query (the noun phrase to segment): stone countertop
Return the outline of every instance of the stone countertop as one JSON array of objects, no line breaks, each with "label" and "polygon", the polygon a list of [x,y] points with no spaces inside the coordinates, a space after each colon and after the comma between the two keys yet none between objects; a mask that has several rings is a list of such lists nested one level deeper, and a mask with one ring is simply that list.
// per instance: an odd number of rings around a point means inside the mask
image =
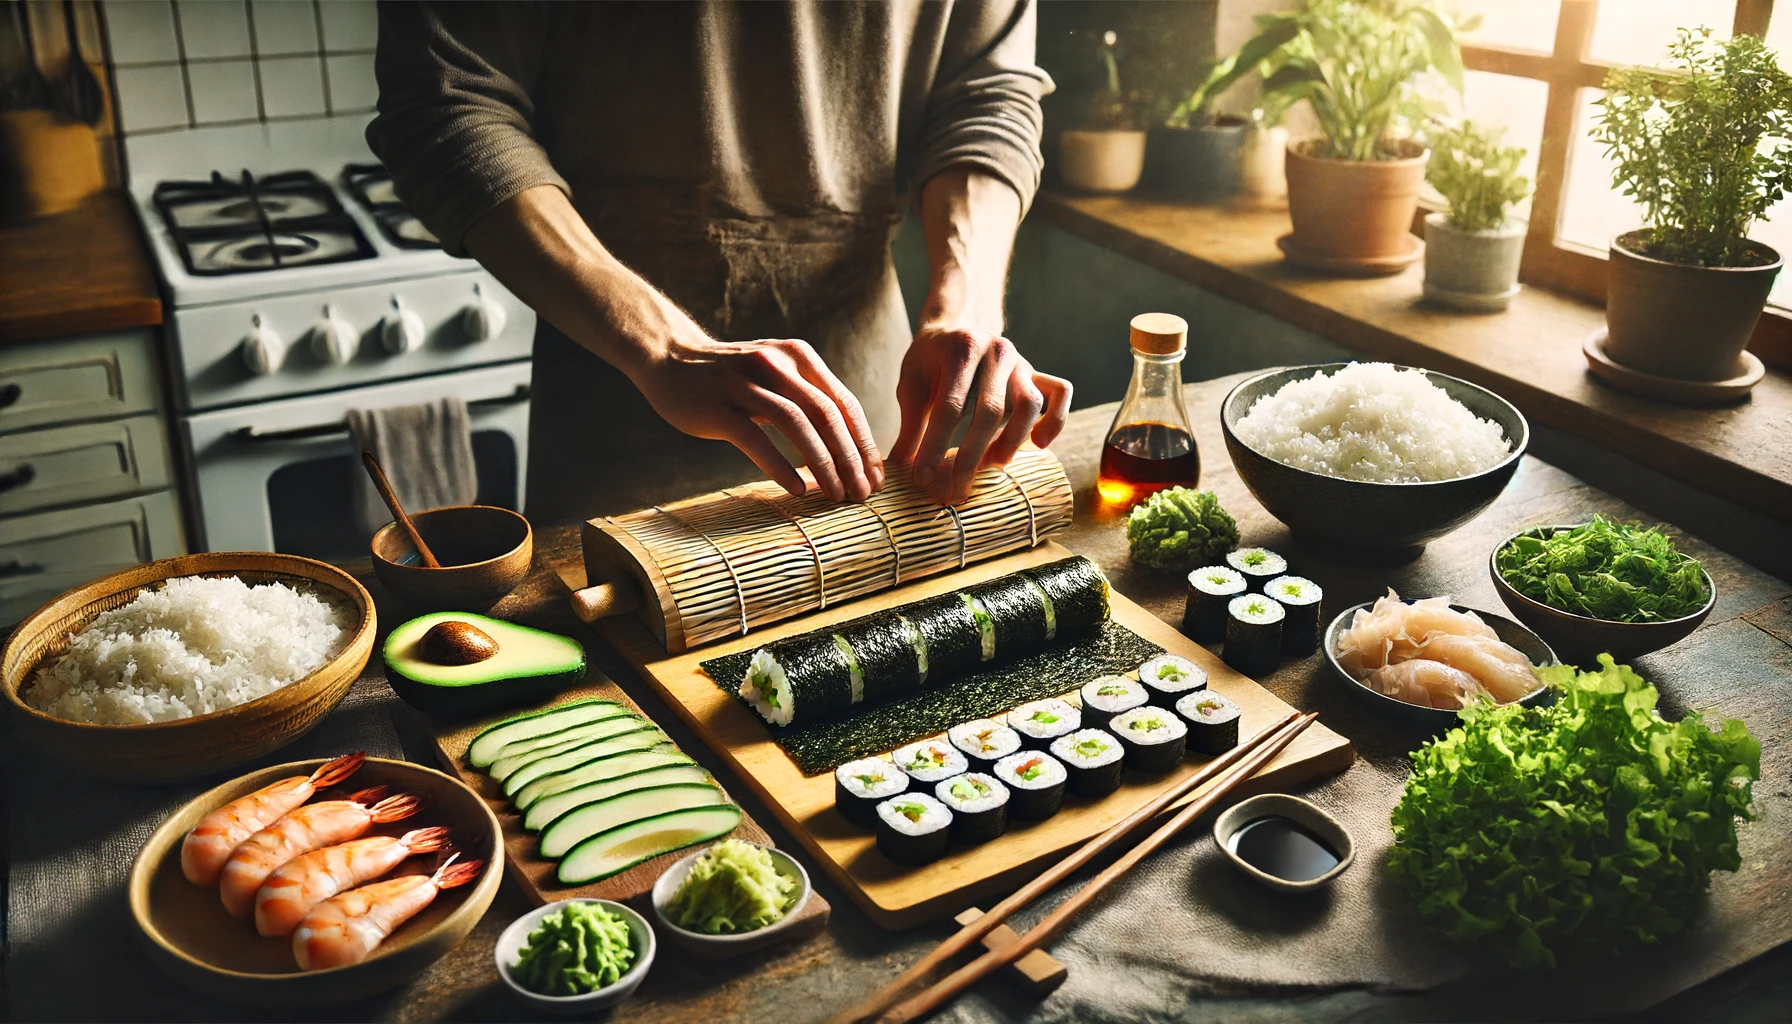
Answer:
[{"label": "stone countertop", "polygon": [[0,227],[0,345],[160,324],[163,318],[154,272],[128,197],[120,191],[98,193],[76,209],[54,217]]}]

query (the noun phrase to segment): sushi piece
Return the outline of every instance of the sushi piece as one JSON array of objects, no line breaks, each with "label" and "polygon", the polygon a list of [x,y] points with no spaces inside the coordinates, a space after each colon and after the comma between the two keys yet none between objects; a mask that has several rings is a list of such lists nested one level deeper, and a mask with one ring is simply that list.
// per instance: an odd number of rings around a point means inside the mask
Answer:
[{"label": "sushi piece", "polygon": [[799,717],[811,721],[839,714],[853,704],[852,665],[831,633],[804,634],[780,641],[754,652],[738,692],[768,723],[779,726],[788,725]]},{"label": "sushi piece", "polygon": [[1120,785],[1125,750],[1114,736],[1100,729],[1084,729],[1059,738],[1052,743],[1050,753],[1065,765],[1069,790],[1081,796],[1098,797],[1114,792]]},{"label": "sushi piece", "polygon": [[1262,593],[1264,585],[1270,580],[1287,572],[1287,561],[1278,554],[1263,548],[1240,548],[1226,554],[1227,564],[1240,573],[1245,579],[1251,592]]},{"label": "sushi piece", "polygon": [[1046,698],[1024,704],[1008,713],[1007,724],[1020,735],[1022,746],[1027,749],[1044,750],[1058,737],[1075,731],[1081,727],[1081,713],[1075,706],[1057,698]]},{"label": "sushi piece", "polygon": [[993,776],[980,772],[972,772],[938,783],[935,789],[935,797],[951,811],[950,837],[968,845],[980,844],[1001,835],[1007,828],[1009,789]]},{"label": "sushi piece", "polygon": [[1016,731],[1005,724],[989,719],[980,719],[957,725],[948,730],[948,740],[967,757],[972,770],[987,772],[1002,758],[1021,749],[1022,739]]},{"label": "sushi piece", "polygon": [[1240,711],[1234,702],[1222,695],[1211,691],[1189,694],[1177,702],[1175,709],[1178,716],[1187,724],[1189,749],[1202,754],[1217,755],[1235,747],[1238,743]]},{"label": "sushi piece", "polygon": [[890,762],[879,758],[866,758],[842,764],[835,772],[835,805],[840,814],[849,821],[865,828],[875,828],[877,804],[908,790],[910,778]]},{"label": "sushi piece", "polygon": [[1169,771],[1179,764],[1185,752],[1188,727],[1177,715],[1160,707],[1146,705],[1116,715],[1110,724],[1110,729],[1123,746],[1126,767],[1152,775]]},{"label": "sushi piece", "polygon": [[1044,649],[1053,623],[1048,621],[1045,594],[1023,576],[1009,575],[967,589],[967,594],[989,617],[993,634],[993,648],[985,660],[1008,661]]},{"label": "sushi piece", "polygon": [[910,692],[920,686],[923,678],[921,663],[912,625],[895,612],[884,612],[846,623],[836,633],[836,638],[847,646],[856,674],[858,697],[853,701],[881,701]]},{"label": "sushi piece", "polygon": [[894,764],[917,783],[932,784],[965,772],[969,765],[964,754],[947,741],[936,738],[899,747],[892,755]]},{"label": "sushi piece", "polygon": [[1249,586],[1243,575],[1228,566],[1210,566],[1194,570],[1189,575],[1182,628],[1184,633],[1200,643],[1213,643],[1222,640],[1225,634],[1226,607],[1231,599],[1246,592]]},{"label": "sushi piece", "polygon": [[1168,707],[1188,692],[1205,688],[1207,684],[1207,674],[1188,659],[1180,656],[1165,654],[1150,659],[1143,663],[1138,670],[1141,683],[1145,686],[1153,703]]},{"label": "sushi piece", "polygon": [[1110,612],[1108,583],[1098,567],[1086,557],[1075,556],[1030,569],[1022,570],[1020,574],[1038,585],[1048,598],[1054,636],[1068,638],[1088,635],[1099,631],[1109,618]]},{"label": "sushi piece", "polygon": [[1114,714],[1148,703],[1149,695],[1142,683],[1122,676],[1106,675],[1091,681],[1082,687],[1080,693],[1082,704],[1081,718],[1084,725],[1095,728],[1105,728]]},{"label": "sushi piece", "polygon": [[876,844],[880,852],[893,862],[906,865],[923,865],[936,860],[944,853],[954,814],[934,796],[912,791],[884,801],[876,806]]},{"label": "sushi piece", "polygon": [[1306,657],[1316,652],[1319,640],[1323,591],[1318,585],[1302,577],[1285,575],[1269,581],[1264,592],[1282,605],[1285,615],[1282,630],[1282,653],[1294,657]]},{"label": "sushi piece", "polygon": [[978,666],[981,661],[981,632],[970,607],[956,594],[949,594],[904,607],[901,614],[919,632],[925,649],[924,676],[929,685],[941,685]]},{"label": "sushi piece", "polygon": [[1067,784],[1067,771],[1063,764],[1047,753],[1035,751],[1022,751],[997,762],[994,776],[1011,790],[1009,813],[1011,817],[1023,820],[1043,820],[1055,814],[1061,807]]},{"label": "sushi piece", "polygon": [[1228,619],[1223,654],[1226,663],[1246,675],[1259,676],[1274,672],[1279,667],[1282,645],[1282,624],[1286,613],[1281,603],[1260,594],[1247,594],[1234,598],[1228,605]]}]

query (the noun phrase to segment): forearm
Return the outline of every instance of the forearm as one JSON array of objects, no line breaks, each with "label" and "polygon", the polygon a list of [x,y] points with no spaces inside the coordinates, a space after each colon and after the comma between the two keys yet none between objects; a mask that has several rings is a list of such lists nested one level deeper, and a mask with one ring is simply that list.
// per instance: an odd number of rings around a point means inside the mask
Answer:
[{"label": "forearm", "polygon": [[1000,336],[1004,328],[1003,306],[1006,278],[1021,211],[1020,199],[1011,186],[988,172],[961,165],[944,170],[927,181],[922,190],[922,220],[928,248],[931,286],[922,311],[922,326],[945,325],[968,327]]}]

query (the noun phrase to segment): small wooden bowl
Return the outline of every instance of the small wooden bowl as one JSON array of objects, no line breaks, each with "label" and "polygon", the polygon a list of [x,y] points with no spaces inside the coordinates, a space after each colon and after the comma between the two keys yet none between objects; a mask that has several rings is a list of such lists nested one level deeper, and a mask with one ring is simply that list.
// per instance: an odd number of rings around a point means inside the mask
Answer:
[{"label": "small wooden bowl", "polygon": [[[426,800],[423,809],[411,818],[375,827],[371,834],[399,835],[414,828],[446,826],[463,860],[480,859],[486,864],[474,883],[441,892],[429,907],[396,930],[367,960],[355,965],[305,972],[297,968],[288,938],[263,938],[251,922],[228,917],[214,887],[199,887],[185,880],[180,867],[180,847],[186,833],[216,807],[284,778],[308,775],[324,762],[320,759],[266,767],[214,788],[179,809],[150,836],[131,867],[127,890],[131,912],[151,959],[174,979],[201,994],[234,1003],[262,1006],[290,1015],[292,1008],[348,1002],[403,984],[458,945],[472,930],[491,903],[501,882],[503,858],[498,821],[483,801],[462,783],[440,772],[404,761],[369,758],[350,782],[356,789],[384,783],[395,793],[416,793]],[[422,856],[405,862],[396,873],[426,873],[435,867],[434,857]]]},{"label": "small wooden bowl", "polygon": [[[46,604],[16,628],[0,656],[0,693],[11,727],[81,772],[109,780],[141,784],[182,781],[242,764],[285,746],[311,729],[341,700],[369,660],[376,631],[375,609],[370,595],[351,575],[326,563],[291,555],[263,552],[223,552],[181,556],[127,569],[76,588]],[[169,579],[193,575],[239,577],[250,583],[277,582],[328,589],[353,606],[359,619],[346,648],[317,671],[265,696],[242,705],[181,720],[135,725],[104,725],[67,721],[39,712],[23,702],[18,692],[42,664],[67,650],[71,635],[88,625],[100,612],[124,605],[141,591]]]},{"label": "small wooden bowl", "polygon": [[485,612],[510,592],[526,577],[532,561],[532,530],[527,519],[514,511],[492,506],[470,505],[429,510],[410,517],[424,540],[443,567],[425,567],[396,522],[385,525],[371,539],[371,555],[376,576],[394,594],[421,612],[440,611]]}]

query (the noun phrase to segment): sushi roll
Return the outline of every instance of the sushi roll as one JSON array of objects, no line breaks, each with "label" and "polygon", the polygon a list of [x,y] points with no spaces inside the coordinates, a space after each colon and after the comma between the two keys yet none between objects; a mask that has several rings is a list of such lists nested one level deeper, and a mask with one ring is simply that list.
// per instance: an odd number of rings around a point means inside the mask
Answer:
[{"label": "sushi roll", "polygon": [[1227,566],[1209,566],[1194,570],[1189,575],[1182,631],[1199,643],[1213,643],[1222,640],[1225,634],[1226,606],[1231,599],[1246,592],[1249,586],[1242,574]]},{"label": "sushi roll", "polygon": [[994,661],[996,654],[996,636],[995,621],[982,601],[976,596],[962,592],[956,595],[972,616],[978,637],[979,662],[984,663]]},{"label": "sushi roll", "polygon": [[1150,774],[1159,774],[1169,771],[1179,764],[1185,752],[1188,727],[1175,713],[1151,705],[1145,705],[1116,715],[1109,726],[1123,747],[1126,767]]},{"label": "sushi roll", "polygon": [[993,634],[993,647],[985,660],[1009,661],[1043,649],[1054,624],[1047,612],[1045,594],[1037,587],[1020,575],[1009,575],[969,588],[966,593],[989,617]]},{"label": "sushi roll", "polygon": [[1223,656],[1226,663],[1246,675],[1259,676],[1274,672],[1279,667],[1282,647],[1282,625],[1286,612],[1280,603],[1264,595],[1247,594],[1233,599],[1228,605],[1228,618]]},{"label": "sushi roll", "polygon": [[809,722],[841,713],[853,704],[853,670],[847,655],[831,633],[805,634],[776,642],[753,653],[738,692],[770,725],[785,726],[800,717]]},{"label": "sushi roll", "polygon": [[1069,791],[1081,796],[1102,797],[1114,791],[1120,786],[1124,749],[1114,736],[1099,729],[1084,729],[1058,738],[1052,744],[1049,752],[1066,766]]},{"label": "sushi roll", "polygon": [[847,661],[850,690],[850,703],[856,705],[864,700],[864,688],[862,672],[854,649],[844,638],[834,633],[831,638]]},{"label": "sushi roll", "polygon": [[931,685],[941,685],[978,666],[981,661],[981,632],[971,608],[957,594],[949,594],[904,607],[901,616],[913,625],[921,637],[925,652],[923,667],[926,681]]},{"label": "sushi roll", "polygon": [[973,772],[940,782],[935,789],[935,797],[952,812],[950,837],[971,846],[1000,836],[1007,828],[1009,789],[993,776],[979,772]]},{"label": "sushi roll", "polygon": [[1007,724],[1020,735],[1022,746],[1027,749],[1044,750],[1057,738],[1075,731],[1081,727],[1080,709],[1058,698],[1046,698],[1024,704],[1008,713]]},{"label": "sushi roll", "polygon": [[1188,744],[1190,749],[1198,753],[1216,755],[1231,749],[1238,744],[1240,711],[1234,702],[1222,695],[1211,691],[1189,694],[1176,704],[1176,712],[1188,725]]},{"label": "sushi roll", "polygon": [[1094,563],[1085,557],[1075,556],[1023,571],[1019,574],[1037,584],[1048,600],[1053,636],[1069,638],[1089,635],[1100,631],[1110,614],[1108,582]]},{"label": "sushi roll", "polygon": [[948,732],[949,742],[964,754],[973,770],[987,772],[1002,758],[1021,749],[1022,743],[1020,735],[1008,725],[989,719],[979,719],[952,727]]},{"label": "sushi roll", "polygon": [[1146,688],[1140,682],[1121,676],[1110,675],[1097,678],[1084,685],[1080,692],[1082,703],[1081,719],[1085,726],[1104,729],[1114,714],[1145,704],[1149,698]]},{"label": "sushi roll", "polygon": [[954,814],[935,797],[922,792],[910,792],[886,800],[876,806],[876,844],[880,852],[893,862],[905,865],[924,865],[937,859],[944,853]]},{"label": "sushi roll", "polygon": [[1287,572],[1287,563],[1281,555],[1263,548],[1240,548],[1226,554],[1227,564],[1240,573],[1245,579],[1251,592],[1261,593],[1266,582]]},{"label": "sushi roll", "polygon": [[1323,591],[1318,585],[1302,577],[1284,575],[1271,580],[1266,586],[1265,593],[1282,605],[1285,615],[1282,630],[1282,652],[1286,655],[1304,658],[1318,649]]},{"label": "sushi roll", "polygon": [[844,624],[835,634],[837,640],[844,644],[855,672],[855,704],[861,701],[881,701],[913,691],[922,684],[922,670],[913,627],[895,612],[883,612]]},{"label": "sushi roll", "polygon": [[890,762],[880,758],[867,758],[849,762],[836,769],[835,801],[837,810],[846,820],[865,828],[875,828],[876,808],[879,803],[908,789],[909,777]]},{"label": "sushi roll", "polygon": [[1061,807],[1067,783],[1066,767],[1048,753],[1036,751],[1021,751],[997,762],[994,776],[1010,789],[1009,815],[1022,820],[1043,820],[1055,814]]},{"label": "sushi roll", "polygon": [[1139,668],[1139,678],[1149,693],[1152,703],[1168,707],[1186,693],[1205,688],[1207,684],[1207,674],[1186,657],[1164,654],[1147,660]]},{"label": "sushi roll", "polygon": [[915,743],[897,749],[892,756],[894,764],[917,783],[932,784],[963,773],[968,769],[968,763],[964,754],[947,741],[936,738]]}]

